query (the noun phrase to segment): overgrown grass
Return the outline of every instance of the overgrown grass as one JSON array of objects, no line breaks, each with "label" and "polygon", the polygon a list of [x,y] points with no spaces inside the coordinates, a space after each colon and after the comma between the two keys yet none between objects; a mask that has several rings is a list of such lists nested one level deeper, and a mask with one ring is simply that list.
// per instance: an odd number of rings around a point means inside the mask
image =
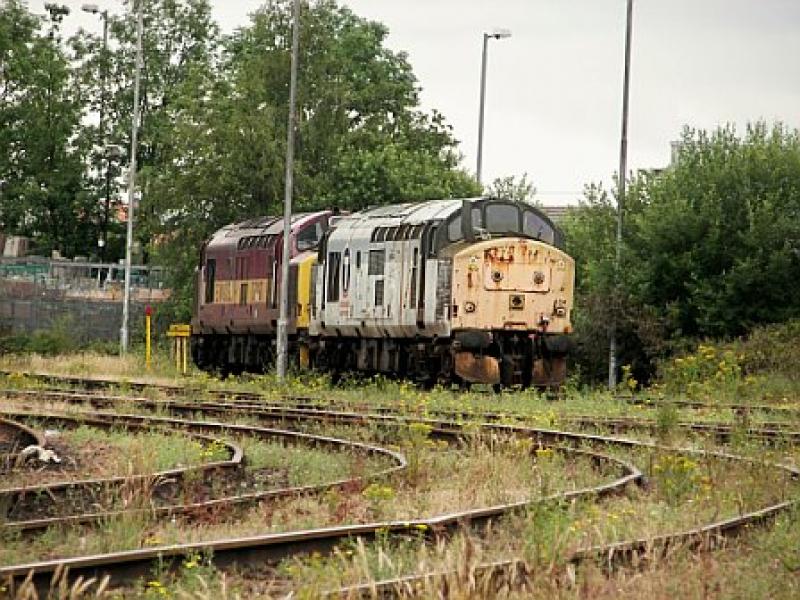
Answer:
[{"label": "overgrown grass", "polygon": [[[608,479],[613,473],[595,470],[585,461],[534,447],[525,440],[488,435],[468,436],[462,446],[437,443],[424,419],[446,411],[453,420],[469,423],[471,412],[489,411],[506,414],[499,421],[551,429],[575,429],[575,415],[648,418],[654,429],[626,431],[625,436],[672,445],[675,450],[606,448],[602,450],[638,465],[647,475],[648,487],[599,501],[536,504],[494,523],[486,536],[465,531],[432,544],[424,531],[403,539],[378,536],[377,542],[344,544],[330,557],[313,555],[288,561],[260,576],[234,572],[223,576],[197,556],[176,577],[162,573],[133,586],[130,592],[157,598],[184,593],[223,598],[295,591],[296,597],[317,597],[322,590],[414,573],[443,570],[451,597],[731,597],[796,597],[800,586],[798,513],[782,516],[774,526],[731,541],[726,549],[709,555],[678,548],[668,557],[650,556],[644,568],[616,570],[609,575],[591,563],[574,570],[563,560],[576,549],[630,538],[649,537],[700,526],[787,499],[800,499],[797,484],[762,462],[800,463],[800,450],[784,440],[767,445],[746,435],[748,427],[775,421],[791,429],[800,429],[799,416],[747,411],[745,415],[720,406],[728,403],[800,407],[796,369],[782,366],[780,352],[794,365],[793,330],[791,325],[778,331],[755,332],[750,339],[726,344],[706,344],[664,366],[662,381],[642,393],[657,402],[638,405],[602,390],[568,388],[558,402],[534,391],[494,394],[477,391],[465,394],[441,387],[426,393],[412,385],[377,377],[332,388],[327,377],[303,373],[281,384],[273,375],[240,377],[223,381],[199,373],[185,379],[163,372],[161,380],[186,384],[188,399],[203,400],[207,390],[224,389],[261,392],[265,402],[292,402],[295,396],[314,404],[364,412],[389,409],[410,419],[404,424],[345,425],[314,421],[290,424],[293,429],[387,445],[407,455],[410,469],[396,477],[314,495],[269,502],[234,515],[223,512],[198,522],[114,522],[87,535],[74,530],[50,531],[25,548],[20,540],[8,539],[0,563],[29,550],[40,556],[97,551],[388,519],[407,519],[516,500],[531,499]],[[250,471],[271,470],[285,484],[317,483],[352,474],[365,475],[378,466],[348,454],[242,439]],[[87,356],[51,361],[28,358],[19,363],[0,363],[50,371],[106,373],[125,380],[141,367],[139,360],[130,358],[106,364],[104,358]],[[532,569],[526,588],[494,589],[474,569],[482,562],[522,557]],[[735,428],[728,444],[680,428],[683,421],[725,421]],[[752,459],[750,463],[699,457],[676,448],[685,447],[730,451]],[[686,396],[709,404],[708,408],[694,411],[669,402]],[[443,584],[441,580],[424,586],[419,595],[436,597]],[[587,431],[615,433],[599,420],[580,427]],[[0,385],[36,386],[23,377],[13,377]],[[240,423],[259,424],[256,414],[230,416]]]}]

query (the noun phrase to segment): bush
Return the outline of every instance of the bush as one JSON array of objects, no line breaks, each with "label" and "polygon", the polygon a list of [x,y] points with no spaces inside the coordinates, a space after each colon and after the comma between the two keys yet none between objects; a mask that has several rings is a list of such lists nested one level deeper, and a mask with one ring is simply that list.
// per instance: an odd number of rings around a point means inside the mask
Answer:
[{"label": "bush", "polygon": [[74,336],[75,327],[73,318],[68,317],[57,320],[49,329],[38,330],[31,333],[21,333],[0,337],[0,354],[24,354],[28,353],[49,356],[72,353],[79,351],[90,351],[98,354],[115,355],[119,350],[117,341],[94,340],[83,343]]}]

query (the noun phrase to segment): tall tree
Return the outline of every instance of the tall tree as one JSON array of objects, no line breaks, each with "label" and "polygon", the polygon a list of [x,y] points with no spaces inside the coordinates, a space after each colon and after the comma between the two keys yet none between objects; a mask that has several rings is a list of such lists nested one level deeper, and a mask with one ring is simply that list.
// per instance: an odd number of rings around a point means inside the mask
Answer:
[{"label": "tall tree", "polygon": [[[178,111],[172,106],[195,80],[195,72],[204,72],[213,78],[216,74],[216,61],[219,45],[219,29],[212,17],[209,0],[143,0],[144,23],[141,110],[137,163],[143,174],[164,169],[166,161],[176,159],[173,139]],[[102,39],[96,34],[81,30],[71,41],[76,78],[86,113],[104,111],[105,131],[93,126],[85,126],[83,134],[93,148],[93,193],[98,202],[104,197],[105,143],[124,149],[122,155],[112,163],[112,194],[119,195],[119,175],[123,174],[129,158],[136,42],[136,19],[133,2],[128,2],[122,15],[109,15],[109,50],[107,54],[102,51]],[[114,228],[117,235],[111,239],[112,257],[118,258],[124,253],[123,228],[117,223]],[[149,239],[149,231],[136,227],[137,236],[145,244]],[[142,208],[149,212],[153,207],[145,200]],[[158,216],[144,213],[144,221]]]},{"label": "tall tree", "polygon": [[60,23],[66,11],[63,7],[51,6],[49,23],[33,16],[16,0],[12,0],[0,7],[0,47],[2,75],[0,83],[0,221],[6,231],[36,237],[38,249],[46,253],[55,248],[68,255],[87,253],[86,239],[95,239],[96,207],[84,192],[84,160],[86,148],[79,143],[81,108],[79,100],[73,93],[69,63],[60,43]]},{"label": "tall tree", "polygon": [[592,375],[602,375],[610,307],[617,302],[623,353],[622,363],[632,363],[640,381],[654,368],[653,360],[687,338],[728,337],[743,334],[758,324],[779,322],[800,316],[800,288],[795,284],[800,276],[800,134],[781,125],[770,127],[762,122],[749,126],[743,136],[728,126],[713,132],[685,130],[676,163],[661,172],[639,173],[631,182],[626,198],[621,290],[613,286],[614,210],[610,197],[597,187],[590,188],[585,203],[566,217],[563,227],[577,266],[577,329],[581,343],[581,362]]},{"label": "tall tree", "polygon": [[[405,55],[385,49],[386,27],[361,18],[330,0],[307,4],[302,13],[299,94],[299,131],[296,154],[295,205],[299,211],[336,206],[349,209],[405,200],[478,194],[478,184],[457,167],[459,157],[451,131],[439,113],[425,114],[419,108],[417,84]],[[148,229],[165,241],[180,230],[180,244],[164,244],[158,249],[176,269],[188,295],[191,268],[196,263],[196,249],[213,230],[227,223],[254,215],[280,212],[282,206],[290,56],[291,1],[274,0],[255,13],[250,24],[227,39],[218,72],[203,68],[193,69],[165,111],[173,125],[161,166],[146,172]]]},{"label": "tall tree", "polygon": [[762,122],[749,126],[742,137],[730,126],[712,132],[685,130],[677,163],[660,176],[647,179],[640,188],[645,209],[635,218],[629,244],[630,261],[638,266],[631,271],[630,287],[642,303],[659,307],[674,333],[695,336],[729,336],[742,334],[756,324],[781,321],[800,315],[800,255],[800,133],[777,124],[771,128]]}]

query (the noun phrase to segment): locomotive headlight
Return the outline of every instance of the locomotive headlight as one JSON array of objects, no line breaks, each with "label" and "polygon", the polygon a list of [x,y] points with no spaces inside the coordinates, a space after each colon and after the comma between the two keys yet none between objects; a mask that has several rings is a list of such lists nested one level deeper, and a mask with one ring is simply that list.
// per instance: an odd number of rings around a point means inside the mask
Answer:
[{"label": "locomotive headlight", "polygon": [[465,303],[464,308],[465,312],[470,313],[471,313],[475,312],[476,308],[476,304],[473,302],[469,301]]},{"label": "locomotive headlight", "polygon": [[544,272],[540,271],[535,271],[533,276],[533,280],[535,285],[542,285],[545,281],[545,276]]},{"label": "locomotive headlight", "polygon": [[498,283],[503,280],[503,275],[501,271],[497,270],[496,270],[492,272],[492,280],[497,283]]}]

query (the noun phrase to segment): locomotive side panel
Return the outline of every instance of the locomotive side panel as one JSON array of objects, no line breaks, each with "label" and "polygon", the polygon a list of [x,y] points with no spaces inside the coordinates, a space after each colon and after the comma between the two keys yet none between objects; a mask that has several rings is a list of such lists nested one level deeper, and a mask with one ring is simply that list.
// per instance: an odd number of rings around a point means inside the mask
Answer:
[{"label": "locomotive side panel", "polygon": [[[193,356],[199,367],[236,373],[245,370],[262,371],[273,363],[281,286],[282,237],[283,219],[268,217],[226,227],[216,233],[205,246],[198,271],[198,294],[192,326],[193,330]],[[290,276],[286,283],[289,294],[289,315],[287,331],[295,347],[300,333],[305,336],[310,314],[309,289],[311,264],[307,262],[327,226],[329,211],[296,215],[292,217],[292,233],[290,239]]]}]

